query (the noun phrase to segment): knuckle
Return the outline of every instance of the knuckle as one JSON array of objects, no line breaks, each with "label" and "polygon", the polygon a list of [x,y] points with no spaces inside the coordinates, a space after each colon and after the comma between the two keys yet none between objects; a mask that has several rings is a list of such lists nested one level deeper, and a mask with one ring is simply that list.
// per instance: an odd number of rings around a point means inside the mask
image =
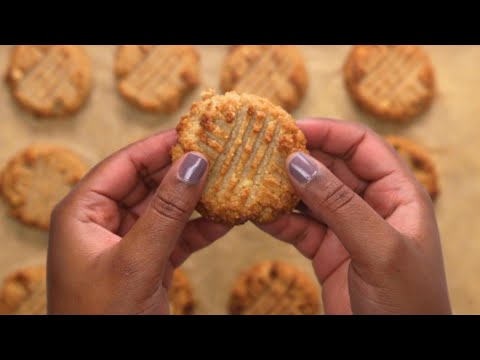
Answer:
[{"label": "knuckle", "polygon": [[160,217],[167,218],[176,222],[182,221],[188,216],[188,212],[184,203],[180,198],[171,195],[167,195],[160,193],[153,197],[151,204],[151,207]]},{"label": "knuckle", "polygon": [[354,200],[356,195],[352,190],[342,183],[338,185],[332,185],[327,188],[322,204],[331,210],[337,212],[349,207]]},{"label": "knuckle", "polygon": [[352,124],[358,131],[358,132],[362,134],[361,138],[372,137],[379,137],[371,128],[364,124],[358,123],[354,123]]}]

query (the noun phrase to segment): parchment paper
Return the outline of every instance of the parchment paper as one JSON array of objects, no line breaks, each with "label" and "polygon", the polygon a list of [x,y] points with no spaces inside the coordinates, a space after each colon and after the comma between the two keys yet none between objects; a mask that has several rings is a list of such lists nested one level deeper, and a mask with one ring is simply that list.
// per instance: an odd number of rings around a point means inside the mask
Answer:
[{"label": "parchment paper", "polygon": [[[312,116],[322,116],[363,122],[383,134],[392,133],[405,135],[423,144],[432,152],[440,175],[441,193],[435,206],[441,233],[451,299],[455,313],[480,313],[480,223],[478,213],[480,198],[480,130],[478,115],[480,111],[478,96],[480,89],[480,46],[426,46],[436,70],[438,92],[431,110],[417,121],[409,125],[388,124],[375,120],[361,112],[353,105],[344,88],[341,68],[350,46],[300,46],[306,60],[310,78],[310,86],[305,99],[293,115],[297,118]],[[5,83],[0,82],[0,168],[14,153],[33,142],[47,142],[67,145],[84,155],[92,165],[123,146],[157,131],[174,127],[179,119],[188,109],[191,102],[197,98],[202,88],[209,86],[218,89],[220,67],[227,50],[226,46],[198,46],[202,59],[202,85],[185,100],[180,110],[171,116],[161,116],[142,113],[125,102],[116,92],[113,70],[114,46],[85,46],[93,62],[94,88],[86,106],[77,114],[65,120],[55,121],[39,121],[15,104]],[[239,272],[262,259],[283,259],[299,266],[314,278],[310,263],[289,246],[269,237],[249,224],[237,228],[210,247],[194,255],[185,263],[184,268],[192,281],[199,306],[198,313],[219,314],[225,313],[230,289]],[[6,205],[0,200],[0,278],[20,266],[45,262],[48,233],[25,226],[9,216]],[[10,46],[0,46],[0,72],[5,72]]]}]

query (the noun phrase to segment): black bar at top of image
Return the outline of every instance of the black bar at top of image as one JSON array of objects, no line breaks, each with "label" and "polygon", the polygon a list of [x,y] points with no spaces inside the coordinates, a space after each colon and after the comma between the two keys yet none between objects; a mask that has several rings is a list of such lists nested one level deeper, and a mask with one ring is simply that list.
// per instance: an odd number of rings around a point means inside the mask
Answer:
[{"label": "black bar at top of image", "polygon": [[329,4],[320,3],[315,7],[293,2],[286,6],[277,3],[276,7],[272,6],[263,8],[258,4],[250,5],[231,2],[211,3],[180,3],[164,7],[163,1],[159,10],[146,5],[129,6],[120,14],[115,11],[124,9],[119,3],[111,13],[103,9],[82,8],[63,14],[50,13],[45,16],[35,14],[32,19],[20,19],[5,12],[0,27],[0,43],[7,44],[212,44],[353,44],[471,44],[480,43],[480,31],[473,13],[453,6],[443,17],[439,14],[439,4],[423,13],[418,7],[398,6],[385,2],[385,13],[376,13],[374,5],[367,3],[342,3],[342,8],[332,9]]}]

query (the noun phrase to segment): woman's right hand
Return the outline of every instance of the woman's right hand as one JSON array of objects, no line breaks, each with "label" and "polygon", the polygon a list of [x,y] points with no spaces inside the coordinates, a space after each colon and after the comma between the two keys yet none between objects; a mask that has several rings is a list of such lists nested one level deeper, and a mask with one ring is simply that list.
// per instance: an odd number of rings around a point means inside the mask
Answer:
[{"label": "woman's right hand", "polygon": [[304,255],[311,259],[317,276],[321,284],[325,313],[330,314],[450,314],[451,310],[441,249],[440,238],[433,207],[429,196],[394,150],[379,136],[365,127],[344,121],[316,119],[299,121],[298,125],[306,135],[311,156],[300,153],[292,154],[287,161],[287,168],[294,187],[308,209],[301,214],[284,215],[271,224],[260,226],[266,232],[279,239],[293,244]]}]

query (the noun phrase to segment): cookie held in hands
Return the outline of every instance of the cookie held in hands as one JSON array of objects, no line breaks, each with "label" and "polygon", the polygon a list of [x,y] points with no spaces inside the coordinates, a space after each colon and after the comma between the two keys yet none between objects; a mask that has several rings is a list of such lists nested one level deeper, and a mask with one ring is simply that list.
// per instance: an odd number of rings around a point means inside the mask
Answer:
[{"label": "cookie held in hands", "polygon": [[177,160],[185,153],[192,151],[203,153],[209,162],[209,171],[206,184],[197,209],[203,216],[214,221],[230,225],[238,225],[250,220],[259,223],[267,223],[273,221],[278,215],[293,211],[299,200],[289,179],[286,168],[286,159],[293,152],[306,151],[306,140],[304,135],[298,128],[294,120],[286,111],[267,100],[250,94],[239,95],[233,91],[223,95],[216,95],[210,91],[203,94],[203,99],[193,104],[188,114],[182,118],[177,127],[178,143],[172,150],[173,160]]}]

